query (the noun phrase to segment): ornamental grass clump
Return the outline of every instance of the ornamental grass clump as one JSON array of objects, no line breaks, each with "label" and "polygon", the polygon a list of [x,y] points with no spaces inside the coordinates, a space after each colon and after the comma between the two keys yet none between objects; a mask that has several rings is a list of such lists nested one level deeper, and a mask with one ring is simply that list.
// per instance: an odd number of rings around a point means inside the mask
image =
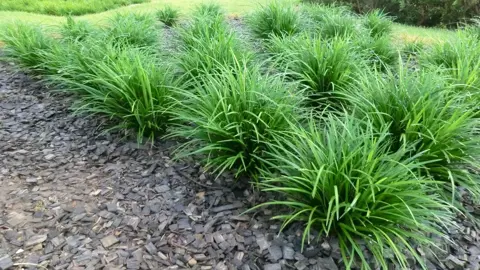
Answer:
[{"label": "ornamental grass clump", "polygon": [[294,8],[292,5],[284,4],[277,2],[273,2],[261,7],[247,18],[247,23],[255,36],[261,39],[268,39],[272,36],[286,36],[293,35],[300,32],[303,27],[300,15]]},{"label": "ornamental grass clump", "polygon": [[288,122],[297,118],[301,100],[295,86],[284,82],[277,77],[262,75],[258,66],[252,65],[246,66],[244,61],[239,60],[235,66],[223,66],[212,74],[206,74],[196,79],[194,90],[179,90],[179,99],[174,111],[176,121],[182,124],[173,129],[173,136],[184,138],[188,141],[178,149],[178,158],[190,155],[200,155],[204,157],[205,167],[213,173],[219,175],[225,171],[233,171],[237,177],[244,175],[255,176],[258,168],[263,165],[258,161],[265,151],[265,146],[271,137],[271,132],[289,129]]},{"label": "ornamental grass clump", "polygon": [[195,48],[198,44],[199,40],[206,42],[216,39],[221,36],[226,36],[228,32],[228,27],[225,20],[222,16],[207,16],[201,15],[195,17],[180,28],[178,32],[180,40],[183,46],[189,49]]},{"label": "ornamental grass clump", "polygon": [[360,29],[360,25],[358,20],[347,8],[331,5],[327,5],[309,4],[304,7],[305,12],[310,20],[312,27],[312,31],[318,34],[324,39],[339,37],[350,37],[356,35]]},{"label": "ornamental grass clump", "polygon": [[397,63],[399,58],[400,54],[399,50],[393,44],[390,36],[377,36],[373,37],[366,35],[361,36],[357,36],[353,42],[358,46],[358,52],[361,57],[365,60],[367,64],[377,69],[383,69],[389,66],[391,66]]},{"label": "ornamental grass clump", "polygon": [[[170,110],[173,100],[172,95],[175,82],[170,69],[149,53],[137,48],[125,48],[120,46],[104,45],[99,43],[83,50],[78,48],[73,49],[72,62],[59,73],[54,80],[66,87],[62,88],[65,92],[76,93],[79,98],[75,105],[78,112],[84,112],[88,114],[105,116],[111,119],[116,123],[111,129],[124,130],[128,131],[133,130],[137,133],[137,137],[140,143],[146,138],[151,140],[164,134],[170,122],[171,117]],[[82,54],[86,50],[96,53]]]},{"label": "ornamental grass clump", "polygon": [[[319,236],[333,236],[338,238],[341,253],[346,269],[350,269],[356,265],[364,269],[388,269],[392,261],[385,254],[393,254],[392,259],[399,269],[406,269],[415,265],[409,265],[409,259],[413,258],[425,268],[425,264],[415,247],[433,245],[432,236],[445,237],[440,226],[450,222],[451,218],[450,208],[435,191],[435,181],[415,174],[422,164],[415,162],[415,157],[406,157],[405,151],[390,151],[387,126],[379,131],[367,120],[363,121],[347,116],[336,116],[328,115],[318,119],[312,117],[306,126],[293,125],[289,130],[276,133],[268,144],[268,150],[263,161],[271,169],[262,171],[259,184],[263,191],[277,194],[278,199],[258,206],[285,207],[291,210],[285,214],[279,214],[273,218],[283,220],[282,230],[294,222],[304,223],[302,247],[313,232],[320,232]],[[368,253],[372,254],[373,262],[366,258]]]},{"label": "ornamental grass clump", "polygon": [[377,130],[384,130],[387,126],[388,140],[392,152],[404,148],[409,148],[408,157],[414,157],[421,165],[417,170],[423,175],[434,179],[442,183],[440,191],[446,199],[457,201],[456,206],[461,205],[461,199],[456,191],[457,187],[461,187],[469,191],[476,199],[480,199],[480,179],[476,173],[470,173],[480,169],[478,161],[480,156],[480,140],[477,136],[479,124],[476,110],[468,101],[468,96],[455,90],[440,71],[434,71],[408,72],[405,67],[401,67],[395,72],[388,71],[386,75],[376,72],[359,77],[355,83],[345,87],[345,97],[354,109],[356,116],[360,119],[368,119]]},{"label": "ornamental grass clump", "polygon": [[221,6],[217,3],[202,3],[195,7],[194,14],[197,16],[216,17],[221,17],[225,15],[225,13]]},{"label": "ornamental grass clump", "polygon": [[120,44],[126,46],[142,48],[154,46],[158,44],[160,31],[156,26],[155,20],[153,16],[146,14],[141,14],[131,13],[123,14],[117,13],[110,21],[110,26],[102,30],[103,31],[105,42],[110,42],[114,44]]},{"label": "ornamental grass clump", "polygon": [[17,22],[6,26],[4,30],[0,32],[0,39],[5,45],[4,51],[6,56],[12,59],[22,67],[41,73],[42,72],[40,67],[45,61],[42,55],[43,52],[50,50],[54,42],[53,38],[47,35],[42,28]]},{"label": "ornamental grass clump", "polygon": [[177,22],[179,18],[179,11],[171,6],[167,6],[162,9],[157,11],[156,15],[157,19],[163,23],[167,26],[171,27],[175,25]]},{"label": "ornamental grass clump", "polygon": [[426,50],[420,57],[421,61],[425,67],[432,67],[436,68],[439,66],[445,68],[446,74],[451,78],[451,82],[459,86],[458,88],[469,92],[477,100],[479,100],[478,94],[480,90],[480,39],[477,37],[464,32],[459,32],[456,39],[433,45],[432,50]]},{"label": "ornamental grass clump", "polygon": [[380,10],[372,10],[366,14],[363,18],[363,25],[369,32],[371,37],[378,37],[387,36],[391,34],[393,25],[392,19]]},{"label": "ornamental grass clump", "polygon": [[237,61],[243,61],[247,63],[251,61],[252,55],[243,45],[234,32],[227,25],[224,18],[220,16],[215,17],[202,15],[193,19],[189,24],[180,29],[179,35],[181,41],[180,51],[177,55],[176,60],[181,73],[183,82],[188,82],[205,74],[217,74],[219,69],[225,66],[233,67],[237,65]]},{"label": "ornamental grass clump", "polygon": [[307,94],[311,100],[320,101],[325,105],[335,105],[336,99],[335,88],[348,84],[355,77],[358,70],[364,64],[355,51],[355,47],[349,40],[338,37],[330,40],[325,40],[318,36],[312,37],[308,35],[291,38],[273,38],[270,43],[269,51],[273,52],[273,56],[274,62],[278,64],[279,68],[283,68],[287,72],[289,77],[299,82],[307,88]]},{"label": "ornamental grass clump", "polygon": [[78,20],[74,20],[72,16],[67,16],[66,21],[67,22],[60,27],[60,33],[62,40],[70,42],[80,42],[97,33],[97,29],[96,29],[86,21]]}]

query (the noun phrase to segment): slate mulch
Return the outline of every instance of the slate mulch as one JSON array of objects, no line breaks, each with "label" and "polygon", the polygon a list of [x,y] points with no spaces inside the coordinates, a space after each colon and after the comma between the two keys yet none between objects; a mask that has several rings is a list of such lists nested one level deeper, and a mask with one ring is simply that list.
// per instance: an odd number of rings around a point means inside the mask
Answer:
[{"label": "slate mulch", "polygon": [[[278,234],[280,223],[268,221],[272,210],[263,210],[241,215],[246,210],[264,200],[255,190],[237,183],[228,175],[215,179],[204,172],[196,160],[173,162],[171,152],[176,142],[164,142],[157,145],[139,145],[119,134],[102,134],[102,120],[75,116],[68,109],[74,98],[49,91],[39,82],[20,72],[15,72],[12,64],[0,63],[0,269],[226,269],[263,269],[267,270],[296,269],[341,269],[339,247],[334,238],[315,240],[301,252],[301,226],[295,225]],[[479,231],[466,221],[452,235],[458,245],[446,246],[446,253],[427,254],[430,269],[479,269],[480,252]]]}]

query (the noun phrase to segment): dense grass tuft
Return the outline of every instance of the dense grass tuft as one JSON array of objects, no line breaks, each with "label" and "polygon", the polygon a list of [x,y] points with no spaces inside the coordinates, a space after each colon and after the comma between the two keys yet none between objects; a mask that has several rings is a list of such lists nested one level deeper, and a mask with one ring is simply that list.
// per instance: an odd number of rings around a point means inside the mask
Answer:
[{"label": "dense grass tuft", "polygon": [[469,35],[466,33],[459,33],[456,39],[439,44],[435,44],[431,50],[425,51],[421,56],[422,63],[427,67],[431,65],[435,68],[439,66],[446,68],[447,73],[451,78],[453,83],[458,84],[459,88],[463,88],[470,91],[478,101],[478,94],[480,91],[480,39],[473,35]]},{"label": "dense grass tuft", "polygon": [[323,38],[348,37],[355,35],[359,29],[359,25],[357,19],[349,10],[344,7],[329,5],[323,5],[311,4],[304,7],[305,12],[310,19],[312,24],[313,31],[319,33]]},{"label": "dense grass tuft", "polygon": [[159,38],[159,29],[156,28],[154,16],[143,14],[127,13],[129,14],[116,14],[110,21],[110,26],[104,30],[104,34],[107,41],[117,44],[121,44],[126,46],[139,47],[139,48],[153,46],[157,45]]},{"label": "dense grass tuft", "polygon": [[363,24],[365,28],[369,31],[372,37],[380,37],[389,35],[392,31],[393,22],[392,22],[391,18],[386,15],[380,10],[372,10],[365,15]]},{"label": "dense grass tuft", "polygon": [[[319,37],[312,37],[304,35],[293,38],[276,38],[272,39],[269,50],[274,53],[274,58],[280,69],[285,68],[288,74],[294,79],[299,81],[307,87],[307,93],[311,99],[315,100],[324,99],[336,99],[335,88],[346,85],[354,76],[363,63],[360,58],[356,55],[354,47],[349,40],[339,38],[335,38],[331,40],[325,40]],[[326,105],[336,105],[327,101]]]},{"label": "dense grass tuft", "polygon": [[222,7],[217,3],[216,3],[210,2],[212,3],[202,3],[195,8],[194,14],[197,16],[216,17],[220,17],[225,15],[225,13]]},{"label": "dense grass tuft", "polygon": [[45,62],[42,56],[42,52],[50,49],[53,45],[54,40],[44,33],[42,28],[30,25],[20,23],[17,23],[6,26],[4,30],[0,32],[0,40],[6,44],[4,51],[7,57],[14,59],[21,67],[33,70],[38,70],[39,66]]},{"label": "dense grass tuft", "polygon": [[84,49],[77,47],[70,51],[71,55],[71,62],[54,78],[65,86],[64,91],[77,93],[80,97],[75,106],[79,112],[85,112],[89,114],[97,114],[108,117],[119,124],[111,129],[136,130],[140,142],[146,137],[151,140],[158,136],[163,135],[170,121],[170,107],[173,100],[172,95],[175,83],[172,75],[172,71],[153,56],[137,48],[129,48],[125,49],[121,47],[101,44],[89,45],[88,50],[96,50],[96,52],[83,54]]},{"label": "dense grass tuft", "polygon": [[293,86],[286,84],[275,77],[266,77],[261,75],[257,66],[245,66],[240,60],[235,67],[224,66],[214,74],[206,74],[197,80],[195,89],[180,91],[180,98],[175,110],[176,120],[184,123],[173,132],[174,136],[186,138],[190,140],[179,149],[179,156],[201,154],[206,156],[205,163],[206,168],[217,174],[221,174],[224,170],[231,170],[238,176],[245,174],[253,176],[261,164],[259,160],[265,149],[265,143],[269,141],[271,132],[287,129],[289,120],[294,120],[297,116],[298,105],[300,101]]},{"label": "dense grass tuft", "polygon": [[82,41],[91,36],[98,30],[95,28],[86,21],[78,20],[79,21],[74,20],[72,16],[67,16],[66,23],[61,26],[60,31],[61,36],[63,40],[70,41],[70,42],[77,41]]},{"label": "dense grass tuft", "polygon": [[171,27],[175,25],[177,22],[179,18],[179,11],[170,6],[167,6],[162,9],[158,11],[157,11],[156,15],[157,19],[163,23],[167,26]]},{"label": "dense grass tuft", "polygon": [[224,66],[235,66],[239,59],[249,60],[250,57],[232,30],[230,30],[222,16],[209,16],[201,15],[180,29],[179,33],[182,44],[181,49],[177,57],[178,65],[182,74],[182,81],[187,83],[193,79],[199,78],[205,74],[214,74]]},{"label": "dense grass tuft", "polygon": [[457,194],[452,195],[455,191],[455,186],[460,186],[470,191],[476,198],[480,198],[480,183],[477,175],[469,173],[469,169],[476,170],[480,169],[478,162],[480,155],[480,146],[478,136],[478,124],[477,113],[465,99],[464,95],[458,94],[438,72],[409,72],[404,68],[400,68],[399,72],[387,72],[387,76],[376,72],[359,77],[355,84],[345,87],[345,95],[355,109],[358,118],[371,120],[376,130],[383,130],[388,127],[388,136],[392,150],[412,147],[409,153],[422,163],[421,173],[443,182],[446,197],[459,199]]},{"label": "dense grass tuft", "polygon": [[[416,176],[415,171],[421,167],[411,158],[406,158],[403,151],[390,153],[388,133],[385,129],[378,131],[367,121],[363,122],[351,117],[338,117],[330,116],[320,120],[311,119],[305,128],[294,125],[288,131],[276,133],[269,146],[264,162],[274,169],[270,171],[263,171],[260,184],[264,191],[279,193],[279,200],[265,203],[259,206],[286,206],[292,210],[286,214],[279,214],[273,218],[284,221],[282,229],[294,222],[300,221],[306,225],[303,234],[303,242],[307,241],[312,232],[320,232],[320,236],[334,236],[339,239],[341,253],[347,270],[353,265],[361,265],[363,269],[388,269],[389,260],[385,254],[392,254],[400,269],[407,269],[409,257],[423,263],[420,255],[415,249],[418,244],[426,245],[433,244],[432,235],[443,236],[438,224],[449,221],[451,217],[448,205],[429,187],[436,183],[426,178]],[[370,265],[366,255],[370,251],[377,266]],[[368,249],[363,251],[363,244]]]},{"label": "dense grass tuft", "polygon": [[273,2],[262,7],[247,18],[247,24],[249,25],[256,37],[263,39],[267,39],[271,36],[284,36],[296,34],[302,30],[302,23],[298,12],[290,5],[282,4],[278,2]]},{"label": "dense grass tuft", "polygon": [[378,36],[374,37],[366,36],[358,36],[355,40],[357,46],[359,50],[359,54],[372,66],[379,69],[383,69],[387,67],[397,63],[400,52],[392,43],[390,36]]}]

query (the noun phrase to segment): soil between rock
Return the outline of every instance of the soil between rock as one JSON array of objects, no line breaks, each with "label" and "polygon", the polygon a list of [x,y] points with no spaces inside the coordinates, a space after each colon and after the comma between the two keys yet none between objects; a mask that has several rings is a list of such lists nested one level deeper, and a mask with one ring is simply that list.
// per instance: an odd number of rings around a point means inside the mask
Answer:
[{"label": "soil between rock", "polygon": [[[19,267],[38,269],[42,266],[48,269],[263,269],[325,269],[332,270],[340,268],[338,244],[334,239],[321,239],[300,252],[301,227],[293,226],[278,234],[280,223],[268,221],[272,211],[264,210],[246,215],[239,215],[262,200],[256,192],[248,188],[236,189],[232,178],[227,175],[215,180],[202,172],[201,166],[193,160],[173,162],[171,152],[176,142],[164,142],[154,147],[139,146],[136,142],[125,140],[122,134],[101,134],[101,120],[75,116],[68,110],[73,97],[55,94],[25,74],[18,72],[9,64],[0,62],[0,269]],[[480,244],[478,231],[469,223],[451,234],[458,244],[447,248],[447,252],[430,256],[429,269],[479,269]]]}]

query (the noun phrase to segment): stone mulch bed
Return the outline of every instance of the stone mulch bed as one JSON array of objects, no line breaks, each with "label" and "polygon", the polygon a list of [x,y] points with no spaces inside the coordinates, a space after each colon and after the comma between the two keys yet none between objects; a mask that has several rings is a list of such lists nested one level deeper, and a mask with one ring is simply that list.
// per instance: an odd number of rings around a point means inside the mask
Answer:
[{"label": "stone mulch bed", "polygon": [[[215,179],[203,172],[201,166],[192,159],[173,163],[171,154],[176,142],[164,142],[154,146],[140,145],[120,134],[102,134],[101,120],[75,116],[68,109],[74,98],[52,92],[25,74],[16,71],[11,64],[0,63],[0,269],[226,269],[262,269],[269,270],[292,269],[341,269],[340,255],[336,239],[318,239],[301,251],[301,226],[294,225],[279,234],[280,223],[269,221],[271,210],[261,210],[244,215],[240,214],[265,199],[246,184],[235,183],[228,175]],[[457,245],[446,247],[447,251],[434,254],[426,253],[429,269],[479,269],[480,244],[478,231],[470,224],[462,224],[452,235]]]}]

